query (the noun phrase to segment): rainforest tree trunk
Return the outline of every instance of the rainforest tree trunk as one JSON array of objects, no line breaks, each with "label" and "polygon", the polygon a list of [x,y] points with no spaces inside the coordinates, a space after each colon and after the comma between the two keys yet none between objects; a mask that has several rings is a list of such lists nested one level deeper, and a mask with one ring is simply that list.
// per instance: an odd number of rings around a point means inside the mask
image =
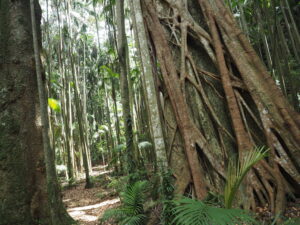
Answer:
[{"label": "rainforest tree trunk", "polygon": [[[30,13],[30,1],[10,1],[2,0],[0,4],[0,85],[1,92],[0,97],[1,112],[0,117],[0,176],[2,181],[6,181],[0,183],[0,225],[21,224],[42,224],[49,225],[54,223],[59,224],[69,224],[70,220],[66,213],[59,195],[54,165],[54,161],[47,161],[47,163],[53,164],[51,172],[53,176],[47,177],[47,179],[54,178],[49,182],[46,178],[46,170],[44,160],[42,126],[41,116],[37,85],[33,43],[31,20]],[[37,37],[40,45],[40,27],[41,11],[38,4],[35,4],[36,9],[35,12]],[[56,207],[49,202],[55,199]],[[52,220],[55,215],[56,219]]]},{"label": "rainforest tree trunk", "polygon": [[128,77],[127,73],[128,71],[127,66],[126,45],[127,45],[125,29],[124,14],[124,2],[125,1],[121,0],[116,2],[116,8],[118,35],[117,41],[118,47],[118,54],[120,65],[120,79],[121,101],[123,109],[123,115],[125,131],[126,145],[126,152],[127,156],[128,168],[127,168],[129,173],[133,173],[137,164],[137,159],[134,155],[135,151],[134,149],[132,115],[130,109],[130,99],[128,85]]},{"label": "rainforest tree trunk", "polygon": [[155,78],[153,74],[150,55],[148,47],[148,43],[143,20],[140,2],[139,1],[135,2],[131,1],[131,5],[134,15],[135,25],[137,40],[141,58],[141,62],[143,77],[144,85],[147,96],[148,109],[150,117],[150,124],[152,137],[155,149],[157,163],[159,168],[160,168],[160,172],[165,172],[168,165],[164,138],[158,102],[157,88],[155,84]]}]

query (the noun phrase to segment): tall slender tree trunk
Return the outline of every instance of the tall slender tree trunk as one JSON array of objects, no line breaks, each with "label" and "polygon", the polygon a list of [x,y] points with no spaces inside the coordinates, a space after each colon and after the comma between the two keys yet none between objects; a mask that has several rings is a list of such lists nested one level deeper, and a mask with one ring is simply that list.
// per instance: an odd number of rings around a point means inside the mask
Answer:
[{"label": "tall slender tree trunk", "polygon": [[83,111],[82,113],[83,108],[81,103],[79,94],[77,76],[73,60],[71,54],[70,54],[72,70],[72,73],[74,85],[75,100],[76,110],[76,114],[79,130],[80,143],[82,151],[82,156],[86,183],[85,188],[91,188],[92,186],[89,173],[90,173],[88,153],[89,149],[87,147],[86,138],[84,134],[84,122]]},{"label": "tall slender tree trunk", "polygon": [[143,82],[146,90],[149,115],[150,115],[150,120],[151,132],[155,148],[156,157],[157,163],[160,169],[160,172],[165,172],[167,168],[168,164],[165,143],[163,134],[163,130],[161,121],[161,117],[159,108],[156,84],[152,69],[151,60],[149,51],[147,38],[142,15],[142,11],[141,6],[139,1],[134,2],[131,0],[130,4],[134,15],[133,19],[134,21],[136,32],[138,48],[140,52],[142,69],[143,73]]},{"label": "tall slender tree trunk", "polygon": [[130,109],[130,99],[129,95],[127,69],[126,45],[127,45],[125,29],[124,14],[124,0],[121,0],[116,2],[116,8],[118,35],[118,42],[117,40],[118,48],[118,54],[120,65],[120,81],[121,97],[121,101],[123,109],[123,115],[125,131],[126,145],[127,163],[128,169],[127,167],[129,173],[133,173],[135,170],[137,162],[136,163],[136,158],[133,153],[135,153],[133,139],[133,132],[132,115]]}]

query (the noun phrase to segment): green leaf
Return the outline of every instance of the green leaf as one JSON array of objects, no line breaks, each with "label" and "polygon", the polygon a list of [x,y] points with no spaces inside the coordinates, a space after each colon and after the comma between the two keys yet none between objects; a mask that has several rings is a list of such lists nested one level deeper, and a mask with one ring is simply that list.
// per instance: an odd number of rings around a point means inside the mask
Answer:
[{"label": "green leaf", "polygon": [[240,162],[230,161],[229,164],[227,175],[227,181],[225,187],[224,195],[224,199],[225,207],[227,208],[231,208],[235,196],[238,190],[238,189],[244,178],[253,165],[265,157],[266,157],[268,151],[269,150],[264,147],[257,147],[252,150],[248,151],[243,157]]},{"label": "green leaf", "polygon": [[52,98],[48,98],[48,104],[50,108],[56,112],[60,112],[61,110],[60,104],[58,100]]},{"label": "green leaf", "polygon": [[125,150],[126,149],[126,145],[124,144],[120,144],[118,145],[114,148],[115,153],[116,152],[121,152]]},{"label": "green leaf", "polygon": [[231,225],[235,224],[240,225],[250,224],[252,225],[257,223],[246,211],[238,209],[227,209],[215,207],[200,201],[188,198],[182,198],[182,199],[171,201],[177,206],[172,210],[174,217],[172,224],[179,225]]},{"label": "green leaf", "polygon": [[114,78],[118,78],[119,76],[119,74],[114,72],[108,67],[104,65],[103,65],[99,68],[102,70],[106,71],[110,77]]},{"label": "green leaf", "polygon": [[145,201],[145,193],[149,184],[147,181],[138,181],[133,184],[129,185],[124,192],[121,192],[120,196],[122,205],[115,209],[110,209],[105,211],[101,219],[102,222],[107,220],[111,218],[117,220],[118,224],[123,225],[144,225],[146,218],[144,211],[143,205]]}]

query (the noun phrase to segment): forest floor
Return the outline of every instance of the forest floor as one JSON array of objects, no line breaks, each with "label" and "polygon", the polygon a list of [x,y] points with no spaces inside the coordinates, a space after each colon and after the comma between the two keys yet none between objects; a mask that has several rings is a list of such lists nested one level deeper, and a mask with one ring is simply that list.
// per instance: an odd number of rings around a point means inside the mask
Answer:
[{"label": "forest floor", "polygon": [[101,217],[105,210],[116,207],[120,204],[120,200],[114,190],[106,187],[110,180],[110,176],[111,171],[107,170],[107,166],[96,166],[98,167],[93,167],[93,171],[91,175],[92,180],[94,184],[92,188],[85,189],[85,183],[84,176],[74,185],[71,187],[67,187],[63,192],[63,200],[68,212],[73,219],[77,221],[81,225],[95,225],[99,224],[99,217]]},{"label": "forest floor", "polygon": [[[111,171],[105,166],[99,166],[93,167],[93,171],[91,174],[91,179],[93,183],[93,187],[85,190],[85,183],[84,174],[80,174],[80,178],[75,184],[70,187],[66,184],[62,186],[66,186],[63,191],[63,200],[68,212],[73,219],[77,221],[79,225],[99,225],[99,219],[103,214],[105,210],[116,207],[120,205],[120,200],[116,191],[108,185],[112,182]],[[300,199],[298,198],[294,203],[290,202],[284,215],[285,219],[290,218],[300,218]],[[270,224],[266,221],[272,221],[272,215],[269,211],[267,206],[265,207],[258,207],[256,211],[257,219],[265,222],[261,224]],[[101,224],[109,225],[116,224],[109,221]],[[295,224],[300,224],[299,219]]]}]

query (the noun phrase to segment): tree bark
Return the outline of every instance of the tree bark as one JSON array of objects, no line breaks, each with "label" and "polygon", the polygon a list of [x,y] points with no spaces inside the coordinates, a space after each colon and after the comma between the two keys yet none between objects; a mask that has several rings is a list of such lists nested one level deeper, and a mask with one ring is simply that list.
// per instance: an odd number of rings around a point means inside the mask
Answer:
[{"label": "tree bark", "polygon": [[271,211],[278,213],[285,208],[285,193],[292,193],[299,194],[299,157],[300,151],[299,116],[287,102],[246,38],[237,26],[235,21],[222,0],[175,1],[171,0],[157,1],[145,0],[143,4],[143,14],[155,51],[153,57],[157,58],[162,76],[161,90],[167,100],[171,102],[177,125],[184,144],[185,151],[197,197],[201,198],[205,197],[207,189],[211,191],[222,190],[222,185],[226,176],[224,171],[229,158],[236,154],[243,158],[243,151],[250,151],[252,146],[263,145],[270,147],[270,153],[268,158],[255,166],[249,177],[248,191],[241,193],[244,207],[250,206],[254,209],[257,203],[262,204],[269,203]]},{"label": "tree bark", "polygon": [[132,115],[130,109],[130,102],[129,91],[128,87],[127,68],[126,45],[127,45],[125,29],[124,14],[124,2],[125,1],[121,0],[116,3],[117,20],[118,36],[117,40],[118,48],[117,47],[120,66],[120,79],[121,101],[123,109],[123,117],[125,130],[126,148],[128,168],[127,168],[129,173],[133,173],[135,171],[137,163],[137,159],[134,155],[135,151],[134,149],[133,136],[133,132]]},{"label": "tree bark", "polygon": [[145,8],[147,9],[146,16],[146,21],[148,26],[151,31],[151,36],[155,44],[157,57],[161,64],[162,73],[168,94],[171,100],[178,126],[184,141],[184,145],[192,176],[196,193],[196,196],[200,199],[204,199],[207,193],[205,181],[204,183],[203,178],[203,171],[200,165],[197,154],[196,149],[196,143],[199,139],[199,143],[201,143],[202,147],[206,144],[202,142],[202,136],[195,128],[195,126],[189,116],[188,108],[184,96],[181,91],[180,83],[174,62],[172,58],[172,54],[168,45],[166,37],[164,35],[164,31],[160,23],[152,3],[151,1],[145,0]]},{"label": "tree bark", "polygon": [[[43,153],[43,137],[42,132],[43,124],[41,120],[41,115],[40,108],[44,106],[39,104],[33,46],[32,27],[30,17],[30,1],[9,1],[3,0],[0,4],[0,87],[1,91],[0,96],[0,104],[1,108],[0,119],[0,175],[1,179],[0,188],[0,225],[23,224],[43,224],[47,225],[62,224],[67,224],[71,221],[63,207],[62,202],[59,196],[58,187],[55,179],[56,173],[54,163],[51,158],[46,158],[47,169],[53,169],[47,172],[47,181],[46,178],[45,157]],[[41,11],[36,1],[35,2],[36,11],[34,15],[37,19],[37,40],[40,40],[40,25]],[[53,202],[49,202],[55,198],[57,205],[53,207]],[[52,175],[48,176],[50,172]]]},{"label": "tree bark", "polygon": [[152,71],[151,59],[148,47],[147,38],[144,25],[141,6],[139,1],[135,2],[131,1],[132,10],[134,14],[134,18],[136,26],[134,29],[136,29],[137,40],[141,58],[141,64],[143,72],[143,78],[147,96],[148,109],[150,117],[151,132],[155,148],[156,158],[159,169],[160,167],[160,172],[164,172],[168,167],[168,163],[167,158],[164,138],[160,112],[158,103],[157,88],[156,88],[154,75]]}]

